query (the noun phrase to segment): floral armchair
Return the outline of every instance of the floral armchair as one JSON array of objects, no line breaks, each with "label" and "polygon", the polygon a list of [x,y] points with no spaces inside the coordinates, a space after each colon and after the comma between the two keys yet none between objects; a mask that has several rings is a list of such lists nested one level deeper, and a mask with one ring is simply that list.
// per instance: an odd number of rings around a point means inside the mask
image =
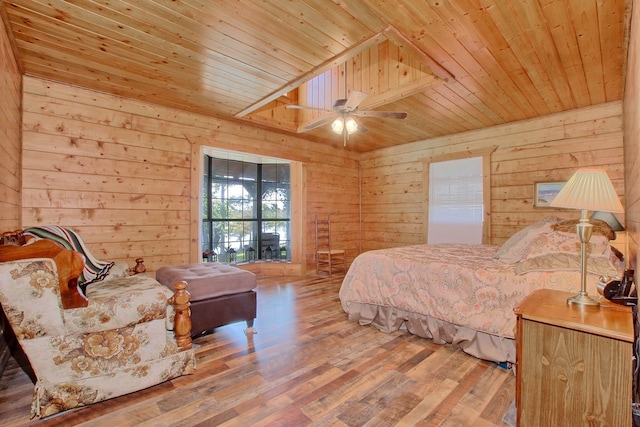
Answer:
[{"label": "floral armchair", "polygon": [[136,391],[194,371],[195,358],[190,339],[189,303],[184,281],[177,283],[175,294],[151,277],[144,274],[131,275],[125,263],[110,265],[108,274],[83,289],[77,282],[86,264],[80,253],[64,248],[51,240],[46,239],[22,246],[0,244],[0,276],[0,302],[20,346],[28,359],[36,379],[30,417],[44,417],[66,410],[87,405]]}]

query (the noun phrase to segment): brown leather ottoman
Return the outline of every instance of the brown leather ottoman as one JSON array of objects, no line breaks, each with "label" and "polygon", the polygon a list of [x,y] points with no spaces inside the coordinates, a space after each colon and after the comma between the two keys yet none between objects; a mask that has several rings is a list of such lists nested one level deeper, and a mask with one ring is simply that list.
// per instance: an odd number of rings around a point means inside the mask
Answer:
[{"label": "brown leather ottoman", "polygon": [[210,332],[215,328],[240,321],[245,321],[247,326],[246,333],[254,333],[253,324],[256,314],[256,278],[254,274],[228,265],[216,262],[192,264],[162,267],[156,271],[156,280],[171,289],[176,281],[184,281],[188,283],[187,290],[191,296],[192,338]]}]

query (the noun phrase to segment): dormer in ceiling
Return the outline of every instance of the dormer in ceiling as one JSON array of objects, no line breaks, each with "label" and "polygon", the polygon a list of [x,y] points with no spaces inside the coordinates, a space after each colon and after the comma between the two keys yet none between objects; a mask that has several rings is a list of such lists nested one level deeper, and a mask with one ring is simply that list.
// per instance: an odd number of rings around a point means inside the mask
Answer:
[{"label": "dormer in ceiling", "polygon": [[[348,97],[353,90],[367,93],[367,97],[360,105],[361,110],[374,110],[420,92],[434,85],[453,80],[453,76],[393,28],[388,28],[366,42],[349,50],[318,67],[301,81],[294,82],[235,116],[288,131],[300,132],[304,126],[326,113],[319,111],[296,109],[286,109],[287,105],[296,104],[331,110],[335,100]],[[327,132],[320,130],[313,130],[308,134],[319,136]]]}]

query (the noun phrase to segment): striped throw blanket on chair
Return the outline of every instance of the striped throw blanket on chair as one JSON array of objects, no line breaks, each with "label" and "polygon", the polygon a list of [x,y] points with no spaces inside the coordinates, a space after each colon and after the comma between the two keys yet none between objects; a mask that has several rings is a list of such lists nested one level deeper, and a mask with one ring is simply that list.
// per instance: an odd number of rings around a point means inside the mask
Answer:
[{"label": "striped throw blanket on chair", "polygon": [[97,260],[86,247],[83,240],[79,234],[69,229],[57,226],[41,226],[37,227],[31,227],[24,230],[24,234],[30,235],[39,238],[48,239],[56,242],[65,248],[78,252],[84,257],[85,266],[82,273],[78,280],[78,284],[84,295],[87,286],[93,283],[101,281],[106,277],[115,262],[105,262]]}]

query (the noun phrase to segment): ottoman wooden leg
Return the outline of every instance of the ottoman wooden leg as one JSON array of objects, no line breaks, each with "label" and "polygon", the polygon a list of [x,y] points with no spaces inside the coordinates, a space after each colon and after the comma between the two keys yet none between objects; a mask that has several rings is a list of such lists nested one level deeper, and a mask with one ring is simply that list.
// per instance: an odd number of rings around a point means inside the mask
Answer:
[{"label": "ottoman wooden leg", "polygon": [[250,319],[252,320],[246,320],[247,327],[244,331],[245,335],[250,335],[257,334],[257,332],[254,328],[253,326],[254,322],[254,319]]}]

